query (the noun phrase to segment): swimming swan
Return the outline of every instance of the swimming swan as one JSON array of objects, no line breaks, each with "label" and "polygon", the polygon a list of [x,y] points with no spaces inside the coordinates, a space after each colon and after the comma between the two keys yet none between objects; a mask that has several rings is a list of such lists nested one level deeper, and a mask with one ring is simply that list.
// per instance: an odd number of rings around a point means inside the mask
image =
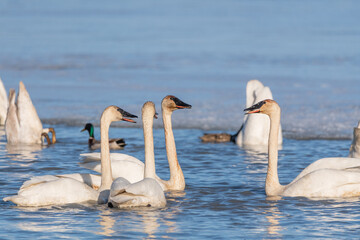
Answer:
[{"label": "swimming swan", "polygon": [[[80,131],[82,132],[87,130],[89,134],[88,144],[89,148],[94,150],[100,148],[100,141],[96,140],[94,136],[94,128],[93,124],[89,123],[87,123],[83,129]],[[123,138],[117,138],[115,139],[109,139],[109,145],[110,149],[123,149],[126,144]]]},{"label": "swimming swan", "polygon": [[4,125],[5,123],[6,118],[8,109],[8,99],[6,91],[3,83],[0,77],[0,125]]},{"label": "swimming swan", "polygon": [[266,99],[244,110],[249,114],[261,113],[269,116],[270,122],[270,130],[268,140],[268,167],[265,185],[265,191],[267,196],[284,196],[323,197],[328,197],[332,198],[341,197],[349,197],[360,196],[360,174],[359,170],[360,164],[360,159],[352,158],[325,158],[316,161],[303,170],[289,185],[280,185],[277,172],[278,152],[278,142],[281,110],[278,104],[274,100]]},{"label": "swimming swan", "polygon": [[102,142],[101,149],[101,163],[102,167],[101,182],[100,188],[97,191],[82,181],[79,181],[69,177],[45,176],[37,177],[24,183],[17,195],[4,198],[3,201],[11,201],[19,206],[34,206],[59,205],[73,203],[79,203],[87,201],[97,201],[100,203],[106,203],[107,201],[110,189],[113,179],[111,175],[111,164],[109,154],[110,156],[108,141],[108,133],[111,122],[116,121],[124,121],[135,122],[127,118],[132,118],[137,116],[128,113],[121,109],[115,106],[109,106],[104,111],[101,117],[101,138]]},{"label": "swimming swan", "polygon": [[[236,138],[236,144],[240,146],[249,145],[268,145],[269,129],[269,120],[267,116],[263,115],[245,115],[242,130],[238,134]],[[250,107],[256,103],[262,100],[269,99],[273,99],[271,91],[269,87],[265,87],[260,81],[256,80],[251,80],[247,83],[246,92],[246,108]],[[278,144],[281,145],[282,143],[282,137],[281,124],[279,127],[278,140]]]},{"label": "swimming swan", "polygon": [[[155,177],[163,188],[165,190],[183,190],[185,187],[185,179],[177,157],[174,135],[172,129],[171,117],[173,112],[178,109],[182,109],[191,108],[191,105],[185,103],[175,96],[169,95],[162,100],[162,113],[165,135],[166,149],[170,172],[170,180],[166,181],[161,179],[157,176]],[[124,177],[131,183],[138,182],[144,178],[144,163],[136,158],[126,154],[116,153],[111,153],[110,157],[112,162],[113,178]],[[79,164],[85,168],[100,172],[101,170],[99,162],[100,157],[99,153],[86,153],[80,155],[86,158],[84,163]]]},{"label": "swimming swan", "polygon": [[43,127],[39,117],[24,84],[20,80],[19,86],[19,90],[17,98],[17,102],[15,104],[15,90],[10,88],[9,99],[9,104],[6,121],[5,122],[5,130],[6,134],[7,142],[11,144],[25,143],[26,144],[42,144],[42,132],[49,133],[50,131],[54,134],[52,138],[54,144],[56,141],[55,132],[53,128],[43,129]]},{"label": "swimming swan", "polygon": [[349,152],[349,157],[356,158],[360,158],[360,120],[358,123],[358,126],[354,128],[353,133],[353,139]]},{"label": "swimming swan", "polygon": [[[235,143],[240,146],[252,146],[267,145],[268,140],[269,126],[269,121],[267,117],[259,115],[255,116],[251,116],[245,115],[243,123],[240,128],[236,133],[232,135],[227,133],[217,133],[213,134],[205,133],[200,139],[204,142],[214,142],[218,143],[230,141]],[[251,80],[247,82],[246,91],[246,108],[247,108],[260,101],[266,99],[273,99],[271,91],[269,87],[265,87],[260,81],[256,80]],[[282,136],[281,127],[280,125],[279,136],[278,140],[280,145],[282,144]]]},{"label": "swimming swan", "polygon": [[155,106],[153,102],[146,102],[142,108],[142,116],[144,137],[145,153],[145,160],[144,179],[138,182],[132,184],[124,178],[117,178],[112,184],[110,191],[108,206],[121,208],[146,206],[147,207],[164,207],[166,204],[166,199],[162,188],[155,179],[155,158],[154,154],[153,127],[153,118],[157,118],[156,115]]}]

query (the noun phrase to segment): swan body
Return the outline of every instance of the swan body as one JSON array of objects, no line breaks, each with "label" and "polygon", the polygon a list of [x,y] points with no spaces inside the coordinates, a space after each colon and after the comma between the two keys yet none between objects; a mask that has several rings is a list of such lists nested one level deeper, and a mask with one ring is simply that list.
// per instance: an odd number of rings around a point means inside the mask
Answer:
[{"label": "swan body", "polygon": [[56,180],[63,178],[68,178],[84,183],[92,188],[96,190],[100,188],[101,182],[101,176],[99,175],[90,174],[86,173],[76,173],[72,174],[68,174],[54,175],[49,175],[35,176],[24,182],[20,189],[24,189],[29,187],[33,185],[37,185],[38,184]]},{"label": "swan body", "polygon": [[[91,123],[87,123],[85,126],[81,131],[82,132],[86,130],[88,131],[89,135],[88,144],[90,149],[95,150],[95,149],[99,149],[101,145],[100,142],[101,141],[96,140],[94,136],[94,127]],[[126,144],[123,138],[118,138],[114,139],[110,139],[109,141],[109,145],[110,149],[123,149]]]},{"label": "swan body", "polygon": [[[171,190],[185,190],[185,179],[178,160],[176,150],[175,141],[172,129],[171,118],[173,110],[191,108],[191,105],[184,103],[179,99],[171,95],[167,95],[162,101],[162,113],[165,133],[166,149],[170,172],[170,178],[168,181],[160,179],[156,174],[155,178],[162,187],[164,191]],[[117,153],[111,153],[110,155],[112,167],[113,178],[123,177],[131,183],[134,183],[144,178],[144,163],[140,160],[127,154]],[[81,166],[95,171],[100,172],[101,168],[99,163],[100,157],[99,153],[86,153],[80,155],[86,158],[84,163],[80,163]]]},{"label": "swan body", "polygon": [[[236,138],[236,144],[240,146],[249,145],[267,145],[268,141],[270,125],[269,124],[270,122],[268,117],[264,115],[245,115],[243,125]],[[251,80],[247,83],[246,92],[246,108],[250,107],[256,103],[262,100],[269,99],[273,99],[273,97],[270,88],[263,85],[260,81],[256,80]],[[280,126],[278,135],[278,144],[281,145],[282,143],[282,135],[281,126]]]},{"label": "swan body", "polygon": [[115,106],[110,106],[104,110],[101,119],[101,137],[103,141],[101,152],[101,158],[102,172],[100,181],[101,183],[99,189],[95,189],[90,186],[89,182],[98,182],[99,180],[97,177],[90,175],[78,174],[74,174],[55,176],[47,175],[33,178],[23,184],[17,195],[4,198],[3,201],[11,201],[20,206],[33,206],[60,205],[74,203],[79,203],[87,201],[97,201],[100,203],[106,203],[107,201],[112,181],[108,142],[108,133],[109,127],[112,121],[133,121],[124,117],[136,117]]},{"label": "swan body", "polygon": [[360,158],[360,122],[359,120],[358,126],[354,128],[353,135],[353,139],[349,152],[349,157],[356,158]]},{"label": "swan body", "polygon": [[166,199],[162,188],[159,183],[155,179],[155,159],[154,154],[153,129],[153,118],[156,117],[155,105],[151,102],[147,102],[143,105],[142,112],[143,128],[144,132],[145,154],[145,160],[144,179],[132,184],[130,182],[123,178],[116,179],[112,184],[110,191],[109,201],[108,206],[111,207],[125,208],[130,207],[143,207],[147,206],[158,207],[164,207],[166,204]]},{"label": "swan body", "polygon": [[[139,181],[144,178],[144,163],[138,159],[129,155],[120,153],[111,153],[110,155],[112,170],[112,177],[115,179],[121,177],[127,179],[130,183],[134,183]],[[100,158],[100,153],[86,153],[80,155],[86,158],[85,159],[84,163],[80,163],[80,166],[97,172],[101,172],[101,166],[99,162]]]},{"label": "swan body", "polygon": [[278,134],[280,123],[281,110],[278,104],[273,100],[267,99],[256,104],[246,109],[248,114],[262,113],[268,115],[270,122],[270,129],[268,141],[268,167],[265,185],[265,191],[268,196],[287,196],[296,197],[294,196],[329,198],[360,196],[360,159],[350,158],[326,158],[318,160],[307,167],[288,185],[280,185],[277,172],[278,150]]},{"label": "swan body", "polygon": [[[16,103],[15,100],[15,90],[10,88],[9,99],[9,104],[6,121],[5,122],[5,129],[7,141],[8,143],[13,144],[23,143],[26,144],[42,144],[42,138],[41,134],[44,132],[48,133],[50,129],[44,129],[33,104],[29,94],[26,89],[24,84],[20,80],[19,86],[19,90]],[[53,132],[53,140],[54,136],[55,132]]]},{"label": "swan body", "polygon": [[6,91],[3,83],[0,77],[0,125],[4,125],[5,123],[6,118],[8,109],[8,99]]},{"label": "swan body", "polygon": [[[120,178],[117,182],[113,181],[114,184],[110,193],[109,201],[108,205],[111,207],[123,208],[136,207],[162,207],[166,206],[166,199],[163,191],[160,185],[155,179],[151,178],[145,178],[139,182],[132,184],[127,184],[124,180],[124,178]],[[121,181],[122,185],[119,184],[119,180]]]}]

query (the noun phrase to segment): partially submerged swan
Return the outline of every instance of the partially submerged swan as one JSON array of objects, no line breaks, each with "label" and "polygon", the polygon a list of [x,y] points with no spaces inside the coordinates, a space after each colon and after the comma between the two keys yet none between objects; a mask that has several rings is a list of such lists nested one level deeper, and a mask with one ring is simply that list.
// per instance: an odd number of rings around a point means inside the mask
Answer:
[{"label": "partially submerged swan", "polygon": [[[238,131],[234,134],[221,133],[219,134],[211,134],[205,133],[200,139],[204,142],[217,142],[217,143],[230,141],[235,143],[240,146],[251,146],[268,145],[269,121],[267,117],[259,115],[254,116],[252,115],[250,116],[246,115],[242,124]],[[247,108],[260,101],[266,99],[273,99],[273,97],[270,88],[263,85],[260,81],[256,80],[251,80],[247,82],[246,91],[246,108]],[[282,142],[282,136],[281,127],[280,125],[278,142],[281,146]]]},{"label": "partially submerged swan", "polygon": [[[156,178],[164,190],[185,190],[185,179],[177,157],[174,135],[173,135],[171,119],[173,111],[180,109],[187,109],[191,108],[191,105],[185,103],[175,96],[169,95],[162,100],[162,114],[164,126],[166,147],[167,156],[170,170],[170,178],[168,181],[160,179],[157,175]],[[126,154],[116,153],[112,153],[110,156],[112,164],[112,172],[114,178],[123,177],[127,179],[131,183],[139,181],[144,178],[144,163],[136,158]],[[84,167],[98,172],[102,171],[98,162],[100,158],[99,153],[88,153],[80,155],[86,158],[84,163],[79,164]]]},{"label": "partially submerged swan", "polygon": [[142,108],[142,116],[144,137],[145,153],[145,160],[144,179],[132,184],[126,179],[121,177],[116,179],[112,184],[110,191],[108,206],[111,207],[125,208],[132,207],[164,207],[166,204],[166,199],[162,188],[159,183],[155,179],[155,158],[154,154],[153,127],[153,118],[157,118],[156,115],[155,106],[153,102],[146,102]]},{"label": "partially submerged swan", "polygon": [[4,125],[5,124],[8,108],[8,100],[7,93],[5,89],[4,85],[0,77],[0,125]]},{"label": "partially submerged swan", "polygon": [[360,166],[360,159],[352,158],[325,158],[316,161],[303,170],[289,185],[280,185],[277,171],[278,153],[278,142],[281,112],[279,105],[274,100],[266,99],[244,110],[249,114],[261,113],[270,118],[270,128],[268,140],[268,167],[265,185],[265,191],[267,196],[288,196],[297,197],[295,196],[328,198],[360,196],[360,171],[358,170]]},{"label": "partially submerged swan", "polygon": [[[86,131],[88,131],[89,135],[88,144],[89,148],[94,149],[92,150],[99,149],[101,145],[100,142],[101,141],[96,140],[94,136],[94,128],[93,124],[89,123],[87,123],[83,129],[82,128],[81,132]],[[115,139],[109,139],[109,145],[110,149],[123,149],[126,144],[123,138],[117,138]]]},{"label": "partially submerged swan", "polygon": [[7,142],[11,144],[17,144],[21,143],[28,144],[42,144],[42,133],[44,132],[48,133],[52,131],[53,135],[52,139],[54,144],[56,141],[55,132],[53,128],[49,129],[43,129],[43,127],[39,117],[24,84],[20,80],[19,86],[19,90],[16,103],[15,100],[15,90],[10,88],[9,99],[9,104],[6,121],[5,122],[5,130],[6,134]]},{"label": "partially submerged swan", "polygon": [[356,158],[360,158],[360,120],[358,123],[358,126],[354,128],[353,133],[353,139],[352,143],[350,147],[349,153],[349,157]]},{"label": "partially submerged swan", "polygon": [[[101,117],[101,138],[102,142],[101,149],[101,163],[102,169],[100,189],[95,189],[85,183],[85,179],[80,179],[87,176],[80,174],[71,174],[59,176],[55,176],[47,175],[33,178],[23,184],[17,195],[4,198],[3,201],[11,201],[20,206],[33,206],[60,205],[72,203],[79,203],[89,201],[96,201],[100,203],[105,203],[107,202],[110,189],[113,179],[111,175],[111,168],[110,155],[108,141],[108,133],[111,122],[116,121],[124,121],[135,122],[129,118],[137,117],[115,106],[109,106],[104,111]],[[76,178],[81,178],[77,180]]]}]

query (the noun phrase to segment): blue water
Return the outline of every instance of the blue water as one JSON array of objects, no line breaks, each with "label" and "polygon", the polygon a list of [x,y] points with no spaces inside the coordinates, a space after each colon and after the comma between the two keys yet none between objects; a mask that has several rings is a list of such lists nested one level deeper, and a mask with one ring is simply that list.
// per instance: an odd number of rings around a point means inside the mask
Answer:
[{"label": "blue water", "polygon": [[[140,210],[124,211],[108,209],[104,206],[76,205],[35,209],[19,208],[10,203],[0,202],[1,223],[0,237],[5,239],[34,238],[165,238],[181,239],[190,238],[276,238],[358,238],[360,226],[359,199],[313,200],[302,198],[267,199],[264,190],[267,156],[263,153],[240,148],[232,144],[202,144],[198,138],[205,132],[235,132],[242,123],[245,101],[245,89],[248,79],[258,79],[271,88],[274,97],[282,107],[283,147],[279,154],[279,177],[283,184],[290,182],[305,166],[320,158],[334,156],[347,156],[353,128],[360,119],[360,16],[360,3],[355,1],[107,1],[0,1],[0,75],[6,88],[18,88],[19,80],[23,80],[45,126],[54,126],[58,133],[59,143],[48,148],[7,146],[3,134],[0,143],[0,198],[16,193],[23,182],[32,176],[87,171],[78,165],[80,153],[88,152],[86,133],[79,133],[84,124],[90,121],[98,125],[101,112],[108,105],[117,105],[132,113],[139,115],[142,104],[148,100],[154,101],[159,113],[161,99],[171,93],[194,107],[190,110],[177,111],[173,116],[178,154],[185,176],[187,186],[184,192],[167,194],[168,204],[165,209],[148,211]],[[143,159],[143,145],[141,125],[118,123],[111,128],[110,137],[124,137],[128,144],[123,152]],[[156,120],[155,130],[157,173],[167,179],[168,172],[161,120]]]}]

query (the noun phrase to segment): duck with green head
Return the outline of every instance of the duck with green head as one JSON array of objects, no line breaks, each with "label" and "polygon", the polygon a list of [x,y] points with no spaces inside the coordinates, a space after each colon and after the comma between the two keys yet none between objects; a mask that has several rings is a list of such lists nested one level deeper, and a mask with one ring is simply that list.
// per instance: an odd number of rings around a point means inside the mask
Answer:
[{"label": "duck with green head", "polygon": [[[89,134],[88,144],[90,149],[99,149],[101,145],[99,140],[96,140],[94,136],[94,128],[93,124],[89,123],[87,123],[84,128],[80,131],[82,132],[87,130]],[[122,138],[117,138],[115,139],[109,139],[109,145],[110,149],[123,149],[126,144],[125,145],[125,140]]]}]

